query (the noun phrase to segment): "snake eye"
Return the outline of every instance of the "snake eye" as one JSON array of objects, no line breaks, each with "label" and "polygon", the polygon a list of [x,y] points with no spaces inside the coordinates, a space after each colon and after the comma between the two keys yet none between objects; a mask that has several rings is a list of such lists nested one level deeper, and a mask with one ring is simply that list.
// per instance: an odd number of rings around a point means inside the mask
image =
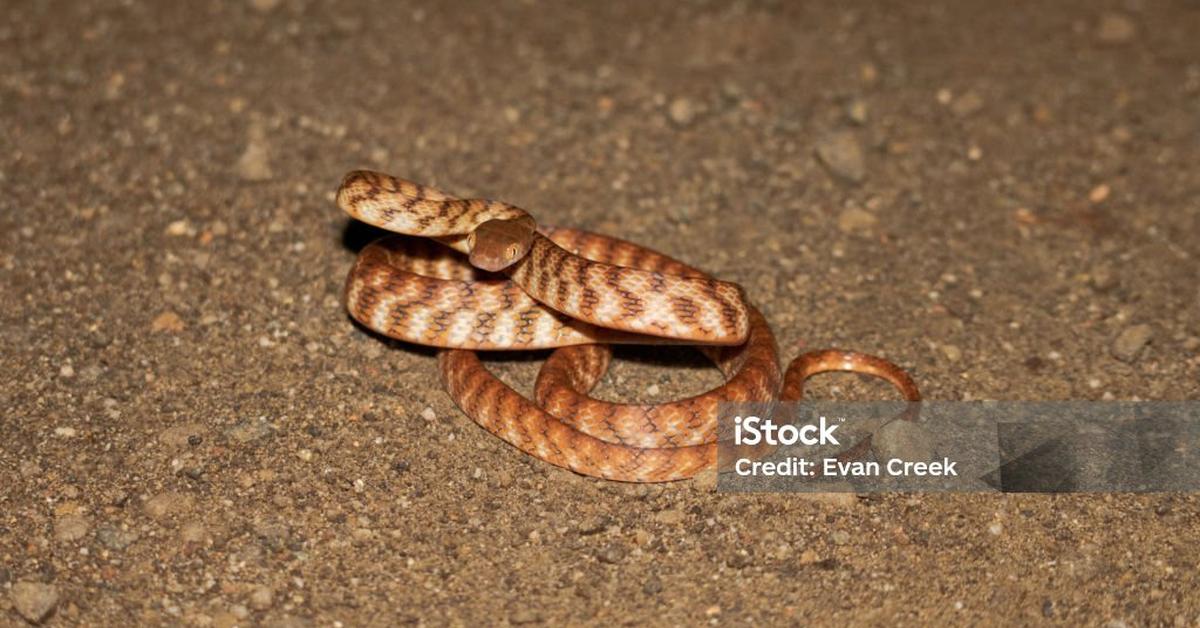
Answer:
[{"label": "snake eye", "polygon": [[515,259],[519,256],[520,252],[520,248],[516,244],[512,244],[507,247],[506,252],[506,259],[511,260]]},{"label": "snake eye", "polygon": [[467,240],[467,245],[468,249],[472,249],[475,247],[476,239],[476,234],[473,232],[468,235]]}]

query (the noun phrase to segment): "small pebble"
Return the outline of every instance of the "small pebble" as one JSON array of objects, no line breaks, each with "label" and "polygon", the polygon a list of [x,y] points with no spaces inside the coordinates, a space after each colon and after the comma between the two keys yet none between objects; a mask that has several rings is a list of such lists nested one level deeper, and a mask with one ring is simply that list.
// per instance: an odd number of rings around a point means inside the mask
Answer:
[{"label": "small pebble", "polygon": [[832,533],[831,538],[835,544],[839,545],[843,545],[850,541],[851,537],[849,533],[844,530],[837,530]]},{"label": "small pebble", "polygon": [[77,431],[72,427],[67,426],[63,427],[59,427],[55,428],[54,433],[57,436],[64,438],[71,438],[77,435]]},{"label": "small pebble", "polygon": [[87,519],[78,515],[68,515],[56,519],[54,531],[56,539],[63,542],[69,542],[76,541],[85,537],[89,529],[90,525]]},{"label": "small pebble", "polygon": [[1141,324],[1125,328],[1115,339],[1110,350],[1114,357],[1123,362],[1130,363],[1136,360],[1142,349],[1153,339],[1153,328],[1149,325]]},{"label": "small pebble", "polygon": [[247,145],[235,166],[238,176],[245,181],[252,182],[258,182],[273,179],[273,172],[269,160],[269,149],[265,135],[261,125],[253,125],[249,128]]},{"label": "small pebble", "polygon": [[59,600],[59,593],[54,585],[30,582],[18,582],[12,587],[11,598],[14,606],[19,614],[28,621],[38,625],[50,616]]},{"label": "small pebble", "polygon": [[950,344],[942,344],[940,348],[944,356],[951,362],[956,362],[960,360],[962,356],[962,352],[961,349],[954,345]]},{"label": "small pebble", "polygon": [[107,526],[98,529],[97,534],[97,539],[105,546],[114,550],[120,550],[124,549],[136,541],[140,536],[135,532],[114,527]]},{"label": "small pebble", "polygon": [[669,105],[668,112],[670,118],[672,122],[680,126],[687,126],[693,122],[697,113],[697,108],[692,101],[686,98],[681,97],[673,100]]},{"label": "small pebble", "polygon": [[580,524],[578,530],[579,534],[584,535],[591,535],[605,531],[612,522],[611,518],[605,515],[598,515]]},{"label": "small pebble", "polygon": [[171,514],[185,512],[191,508],[193,500],[190,496],[170,491],[153,496],[143,504],[143,509],[147,515],[156,519],[165,517]]},{"label": "small pebble", "polygon": [[187,220],[177,220],[170,223],[166,228],[164,233],[169,236],[187,236],[195,234],[195,230]]},{"label": "small pebble", "polygon": [[744,551],[735,553],[727,562],[727,564],[730,568],[737,569],[743,569],[754,564],[754,558],[748,553]]},{"label": "small pebble", "polygon": [[248,602],[250,607],[256,610],[267,610],[273,605],[274,597],[274,592],[270,587],[260,586],[254,589],[250,595]]},{"label": "small pebble", "polygon": [[861,183],[866,177],[865,155],[861,145],[853,133],[842,131],[828,134],[817,143],[816,154],[819,160],[834,176],[851,183]]},{"label": "small pebble", "polygon": [[846,107],[846,116],[853,124],[861,126],[866,123],[868,116],[868,108],[866,102],[857,98],[850,101]]},{"label": "small pebble", "polygon": [[168,310],[159,314],[151,323],[151,332],[160,332],[177,333],[183,331],[185,327],[183,320],[173,312]]},{"label": "small pebble", "polygon": [[873,214],[863,209],[857,208],[850,208],[841,212],[838,218],[838,229],[845,233],[850,233],[867,231],[875,227],[878,222],[878,218]]},{"label": "small pebble", "polygon": [[207,531],[203,523],[193,521],[184,524],[180,529],[180,537],[182,541],[189,543],[200,543],[206,539]]},{"label": "small pebble", "polygon": [[623,561],[627,552],[620,544],[611,544],[601,549],[596,555],[597,560],[606,564],[617,564]]},{"label": "small pebble", "polygon": [[427,406],[421,410],[420,416],[426,421],[431,422],[436,420],[437,416],[434,410],[431,407]]},{"label": "small pebble", "polygon": [[1100,184],[1092,189],[1089,194],[1089,200],[1094,204],[1102,203],[1104,201],[1110,196],[1111,190],[1110,186],[1106,184]]}]

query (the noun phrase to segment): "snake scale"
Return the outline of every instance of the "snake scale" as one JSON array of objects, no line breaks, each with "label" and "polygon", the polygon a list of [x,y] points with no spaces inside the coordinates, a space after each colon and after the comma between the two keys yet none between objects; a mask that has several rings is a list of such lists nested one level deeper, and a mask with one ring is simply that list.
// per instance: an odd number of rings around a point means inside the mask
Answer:
[{"label": "snake scale", "polygon": [[[717,458],[717,410],[719,402],[799,400],[807,377],[826,371],[849,371],[878,376],[892,383],[911,402],[920,398],[915,382],[900,368],[875,356],[833,349],[805,353],[781,372],[773,333],[760,312],[745,300],[741,288],[650,249],[620,239],[576,229],[539,225],[527,211],[500,201],[457,198],[431,187],[368,170],[346,174],[336,195],[338,206],[356,219],[394,233],[368,245],[360,253],[346,281],[345,302],[348,313],[368,329],[399,340],[436,347],[441,378],[453,401],[477,424],[530,455],[581,474],[622,481],[657,482],[684,479],[715,465]],[[600,401],[588,395],[609,367],[612,344],[694,344],[724,374],[724,385],[691,398],[660,404],[625,404]],[[527,398],[490,373],[475,351],[552,349],[534,385],[534,399]]]}]

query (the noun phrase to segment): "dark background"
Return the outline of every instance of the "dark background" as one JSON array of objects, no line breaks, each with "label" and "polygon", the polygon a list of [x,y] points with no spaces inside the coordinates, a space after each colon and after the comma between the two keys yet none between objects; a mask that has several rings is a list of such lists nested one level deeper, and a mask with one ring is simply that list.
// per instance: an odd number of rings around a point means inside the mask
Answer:
[{"label": "dark background", "polygon": [[[911,369],[929,399],[1186,399],[1197,398],[1200,108],[1200,6],[1196,2],[667,3],[203,1],[184,2],[9,1],[0,24],[0,372],[0,622],[19,622],[22,607],[49,602],[56,623],[244,624],[553,623],[929,622],[1193,625],[1200,620],[1198,503],[1194,495],[906,496],[715,495],[711,477],[665,486],[621,485],[579,477],[523,455],[471,423],[440,389],[432,352],[385,341],[353,326],[339,303],[342,281],[364,236],[331,202],[343,172],[369,166],[449,190],[513,201],[545,222],[592,228],[650,245],[743,285],[774,326],[784,357],[831,344],[883,355]],[[711,387],[718,375],[682,351],[625,353],[601,387],[607,399],[667,399]],[[812,387],[812,396],[857,400],[890,393],[885,385],[831,375]],[[506,358],[496,370],[526,390],[538,362]]]}]

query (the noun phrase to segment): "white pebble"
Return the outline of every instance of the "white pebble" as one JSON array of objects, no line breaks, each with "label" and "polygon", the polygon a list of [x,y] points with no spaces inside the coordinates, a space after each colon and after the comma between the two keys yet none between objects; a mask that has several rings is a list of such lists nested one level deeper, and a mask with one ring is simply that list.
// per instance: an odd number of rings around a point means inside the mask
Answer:
[{"label": "white pebble", "polygon": [[165,230],[165,234],[169,236],[188,236],[194,234],[195,230],[194,229],[187,220],[177,220],[170,223]]}]

